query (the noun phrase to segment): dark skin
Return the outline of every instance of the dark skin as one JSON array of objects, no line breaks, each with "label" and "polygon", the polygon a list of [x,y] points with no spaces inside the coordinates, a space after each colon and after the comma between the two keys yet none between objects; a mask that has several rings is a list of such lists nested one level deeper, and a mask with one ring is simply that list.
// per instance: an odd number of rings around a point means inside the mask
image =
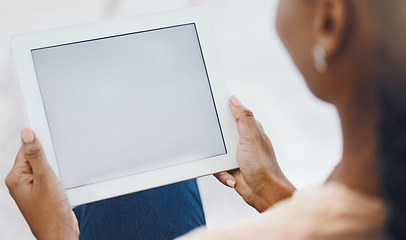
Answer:
[{"label": "dark skin", "polygon": [[310,70],[306,73],[309,77],[303,73],[306,79],[315,79],[306,81],[309,87],[317,96],[335,105],[339,114],[342,128],[343,140],[343,154],[340,162],[328,178],[326,182],[340,182],[351,188],[370,195],[379,196],[379,170],[376,155],[376,137],[377,105],[375,101],[375,88],[373,79],[376,72],[372,71],[377,68],[374,61],[374,47],[376,43],[376,31],[372,13],[374,12],[371,5],[368,1],[354,1],[333,0],[329,1],[313,1],[313,9],[319,13],[315,15],[313,30],[319,33],[309,40],[318,42],[326,49],[329,68],[325,73],[321,74]]},{"label": "dark skin", "polygon": [[[325,182],[338,182],[367,195],[380,197],[379,182],[379,172],[376,153],[376,139],[377,105],[375,101],[374,83],[373,79],[378,67],[375,51],[380,32],[379,25],[375,21],[378,17],[378,10],[386,9],[378,5],[383,4],[392,14],[398,5],[396,0],[375,0],[365,1],[343,0],[280,0],[276,27],[281,38],[296,65],[304,77],[309,88],[315,96],[334,105],[339,113],[343,137],[343,154],[340,162]],[[23,129],[22,133],[23,145],[17,158],[16,163],[6,180],[10,192],[30,226],[35,236],[44,239],[53,239],[53,236],[63,236],[68,239],[78,239],[78,228],[72,216],[64,190],[58,180],[50,169],[43,154],[32,156],[31,151],[42,153],[42,147],[29,129]],[[240,136],[236,155],[240,168],[232,171],[216,174],[217,178],[224,184],[235,189],[246,202],[261,212],[278,202],[291,196],[295,190],[294,186],[286,179],[277,162],[271,142],[251,112],[242,105],[236,98],[232,97],[230,101],[230,108],[237,123]],[[328,69],[323,72],[318,71],[313,63],[312,50],[316,44],[325,50]],[[47,196],[44,192],[53,195],[57,192],[58,199],[50,203],[54,207],[55,213],[44,216],[44,212],[36,209],[47,208],[49,204],[42,206]],[[27,196],[33,200],[27,201]],[[35,181],[38,177],[42,181]],[[55,184],[44,184],[50,182]]]},{"label": "dark skin", "polygon": [[[287,0],[281,2],[280,9],[290,2],[298,5],[305,4],[309,11],[301,16],[299,12],[290,13],[290,16],[298,14],[299,21],[308,21],[307,28],[303,28],[302,32],[312,32],[316,34],[303,34],[304,38],[290,40],[283,37],[288,34],[283,29],[296,30],[278,26],[280,35],[295,62],[305,78],[309,87],[316,96],[335,105],[339,114],[342,128],[343,140],[343,152],[341,160],[326,182],[340,182],[352,188],[371,195],[379,196],[379,171],[376,159],[376,138],[375,131],[377,116],[373,77],[377,68],[374,61],[374,47],[376,43],[376,25],[373,20],[374,7],[369,1],[352,1],[338,0],[316,1],[303,1]],[[320,73],[308,66],[311,62],[310,54],[302,53],[295,49],[310,49],[316,43],[324,47],[327,55],[328,69],[325,73]],[[284,24],[282,21],[277,24]]]},{"label": "dark skin", "polygon": [[[325,182],[340,182],[351,188],[372,196],[380,196],[379,181],[379,170],[376,158],[376,137],[377,105],[375,101],[374,83],[373,78],[376,73],[374,50],[377,43],[378,25],[375,21],[377,13],[375,1],[327,0],[280,0],[276,25],[280,37],[298,68],[303,75],[309,88],[315,96],[334,105],[339,113],[342,128],[343,142],[343,152],[341,160]],[[238,175],[233,172],[216,174],[222,183],[235,188],[247,202],[261,212],[282,199],[291,196],[293,188],[280,187],[280,198],[275,199],[274,195],[264,195],[262,190],[255,193],[253,198],[246,188],[252,189],[256,186],[247,186],[243,189],[238,189]],[[314,65],[311,53],[313,47],[317,44],[325,49],[328,67],[327,71],[321,73],[317,71]],[[263,199],[256,204],[249,200],[259,196]],[[266,189],[278,188],[277,186],[265,185]],[[236,180],[236,185],[227,184],[227,180],[232,183]],[[265,202],[269,204],[265,207],[261,202]],[[289,186],[288,182],[280,185]],[[290,194],[285,193],[292,190]],[[240,169],[245,173],[245,169]]]}]

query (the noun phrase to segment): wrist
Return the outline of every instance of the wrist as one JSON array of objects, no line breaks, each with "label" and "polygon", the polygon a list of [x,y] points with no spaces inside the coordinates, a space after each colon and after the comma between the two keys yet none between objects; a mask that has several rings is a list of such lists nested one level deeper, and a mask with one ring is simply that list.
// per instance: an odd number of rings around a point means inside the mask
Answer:
[{"label": "wrist", "polygon": [[78,240],[79,238],[78,234],[72,229],[71,231],[66,230],[64,231],[57,230],[48,232],[43,238],[39,238],[37,239],[44,240]]},{"label": "wrist", "polygon": [[42,228],[41,232],[34,232],[33,230],[33,233],[37,239],[42,240],[78,240],[79,238],[79,234],[78,230],[76,230],[74,226],[71,226],[67,224],[61,224],[63,223],[59,224],[54,224],[51,226],[46,227],[48,228]]},{"label": "wrist", "polygon": [[263,212],[271,207],[275,204],[283,200],[290,198],[297,189],[285,178],[278,180],[272,178],[263,185],[261,189],[257,189],[256,193],[257,197],[256,198],[255,207],[259,212]]}]

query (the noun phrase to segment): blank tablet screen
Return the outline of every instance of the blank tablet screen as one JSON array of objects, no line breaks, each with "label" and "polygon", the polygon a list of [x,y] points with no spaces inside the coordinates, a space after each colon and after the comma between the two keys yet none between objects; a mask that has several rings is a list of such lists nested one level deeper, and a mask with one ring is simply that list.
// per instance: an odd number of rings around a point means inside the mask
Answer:
[{"label": "blank tablet screen", "polygon": [[32,55],[63,185],[67,189],[165,167],[225,154],[226,150],[196,29],[194,24],[183,25],[71,43],[32,50]]}]

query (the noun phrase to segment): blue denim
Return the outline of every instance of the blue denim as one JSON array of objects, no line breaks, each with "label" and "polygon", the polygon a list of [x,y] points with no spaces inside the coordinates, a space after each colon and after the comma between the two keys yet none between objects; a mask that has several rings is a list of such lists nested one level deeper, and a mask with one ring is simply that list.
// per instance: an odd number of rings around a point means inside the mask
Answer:
[{"label": "blue denim", "polygon": [[111,240],[115,239],[158,240],[173,239],[182,235],[200,226],[205,225],[205,218],[199,193],[195,179],[187,181],[148,190],[79,206],[73,209],[79,222],[80,234],[80,239],[87,240],[96,239],[100,240],[107,239]]}]

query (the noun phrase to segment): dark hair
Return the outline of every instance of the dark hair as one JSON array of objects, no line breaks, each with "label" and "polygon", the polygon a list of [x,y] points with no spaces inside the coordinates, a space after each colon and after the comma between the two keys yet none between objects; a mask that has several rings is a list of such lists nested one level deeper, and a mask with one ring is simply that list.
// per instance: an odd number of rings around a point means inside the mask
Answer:
[{"label": "dark hair", "polygon": [[381,170],[381,185],[387,209],[386,230],[389,239],[397,240],[406,239],[406,142],[406,79],[399,70],[404,71],[403,68],[395,67],[398,64],[393,64],[388,57],[381,53],[379,57],[381,64],[380,72],[377,83],[377,97],[380,109],[380,113],[378,123],[378,147]]}]

